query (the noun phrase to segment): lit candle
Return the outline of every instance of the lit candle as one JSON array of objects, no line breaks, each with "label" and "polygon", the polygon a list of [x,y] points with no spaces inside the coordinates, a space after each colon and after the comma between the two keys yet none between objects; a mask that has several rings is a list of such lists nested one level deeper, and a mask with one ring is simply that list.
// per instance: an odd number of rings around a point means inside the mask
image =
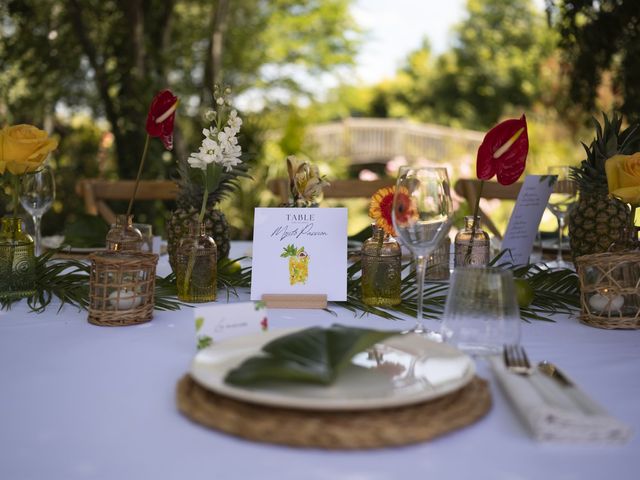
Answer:
[{"label": "lit candle", "polygon": [[109,303],[118,310],[129,310],[138,307],[141,303],[141,298],[134,292],[128,289],[122,289],[120,290],[114,290],[109,296]]},{"label": "lit candle", "polygon": [[623,296],[614,294],[607,289],[603,289],[601,293],[596,293],[589,298],[589,305],[597,312],[608,314],[612,312],[619,312],[624,303],[624,299]]}]

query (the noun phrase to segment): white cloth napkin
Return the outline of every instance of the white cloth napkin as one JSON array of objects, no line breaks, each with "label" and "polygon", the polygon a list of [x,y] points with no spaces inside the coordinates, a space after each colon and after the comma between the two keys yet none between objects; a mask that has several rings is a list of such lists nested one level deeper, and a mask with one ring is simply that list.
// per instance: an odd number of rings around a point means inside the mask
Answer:
[{"label": "white cloth napkin", "polygon": [[537,440],[544,441],[619,443],[625,442],[633,435],[630,428],[611,416],[576,386],[565,386],[536,370],[529,376],[517,375],[507,370],[501,357],[495,356],[490,359],[491,366],[499,383],[520,417]]}]

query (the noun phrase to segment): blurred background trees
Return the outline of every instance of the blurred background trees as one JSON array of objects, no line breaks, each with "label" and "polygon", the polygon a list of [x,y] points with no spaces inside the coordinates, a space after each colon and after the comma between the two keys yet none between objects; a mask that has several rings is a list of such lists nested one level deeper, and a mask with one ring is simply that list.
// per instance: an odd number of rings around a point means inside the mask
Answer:
[{"label": "blurred background trees", "polygon": [[[350,79],[363,34],[351,14],[351,0],[0,0],[0,124],[31,123],[55,132],[62,141],[53,159],[58,173],[58,199],[51,214],[45,215],[45,233],[55,232],[82,213],[82,203],[72,188],[79,177],[134,178],[144,140],[144,124],[150,100],[159,89],[170,88],[181,98],[174,152],[164,152],[159,142],[153,142],[144,178],[172,178],[177,158],[185,158],[199,143],[204,111],[211,106],[214,81],[232,87],[245,119],[241,140],[255,178],[226,206],[237,236],[249,236],[252,206],[273,201],[264,190],[265,179],[284,173],[284,157],[290,153],[310,156],[331,177],[353,173],[348,158],[321,159],[306,135],[309,125],[355,116],[393,118],[485,131],[503,118],[527,112],[532,140],[530,171],[543,171],[549,163],[576,163],[582,156],[578,140],[590,141],[588,118],[600,110],[620,109],[630,120],[639,118],[640,107],[640,2],[633,0],[546,0],[546,13],[532,0],[467,0],[465,18],[453,29],[450,49],[435,55],[426,37],[421,47],[411,52],[393,77],[368,86]],[[310,85],[329,72],[344,80],[336,87],[319,95]],[[136,206],[141,221],[149,220],[152,210]],[[414,15],[423,15],[428,6],[416,0]],[[459,161],[454,159],[426,159],[430,161]]]}]

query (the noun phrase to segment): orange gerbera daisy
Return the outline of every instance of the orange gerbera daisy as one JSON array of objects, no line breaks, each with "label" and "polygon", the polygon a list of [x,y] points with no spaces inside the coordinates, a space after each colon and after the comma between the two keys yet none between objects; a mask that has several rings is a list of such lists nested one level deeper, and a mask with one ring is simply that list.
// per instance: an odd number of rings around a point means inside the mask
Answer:
[{"label": "orange gerbera daisy", "polygon": [[[392,216],[393,203],[395,191],[395,186],[391,187],[384,187],[375,192],[371,199],[369,211],[369,215],[375,222],[378,227],[383,229],[388,234],[394,236],[396,235],[393,225]],[[408,213],[410,209],[411,201],[405,188],[400,191],[399,200],[405,207],[398,210]]]}]

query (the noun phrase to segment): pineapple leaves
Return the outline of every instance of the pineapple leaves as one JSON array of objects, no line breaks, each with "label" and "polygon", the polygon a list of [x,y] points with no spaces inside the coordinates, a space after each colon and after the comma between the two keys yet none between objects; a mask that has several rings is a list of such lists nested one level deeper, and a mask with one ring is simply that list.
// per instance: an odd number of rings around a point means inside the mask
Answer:
[{"label": "pineapple leaves", "polygon": [[304,246],[299,248],[296,248],[294,244],[290,244],[285,247],[283,247],[283,251],[280,256],[280,257],[284,258],[289,257],[294,257],[304,252]]}]

